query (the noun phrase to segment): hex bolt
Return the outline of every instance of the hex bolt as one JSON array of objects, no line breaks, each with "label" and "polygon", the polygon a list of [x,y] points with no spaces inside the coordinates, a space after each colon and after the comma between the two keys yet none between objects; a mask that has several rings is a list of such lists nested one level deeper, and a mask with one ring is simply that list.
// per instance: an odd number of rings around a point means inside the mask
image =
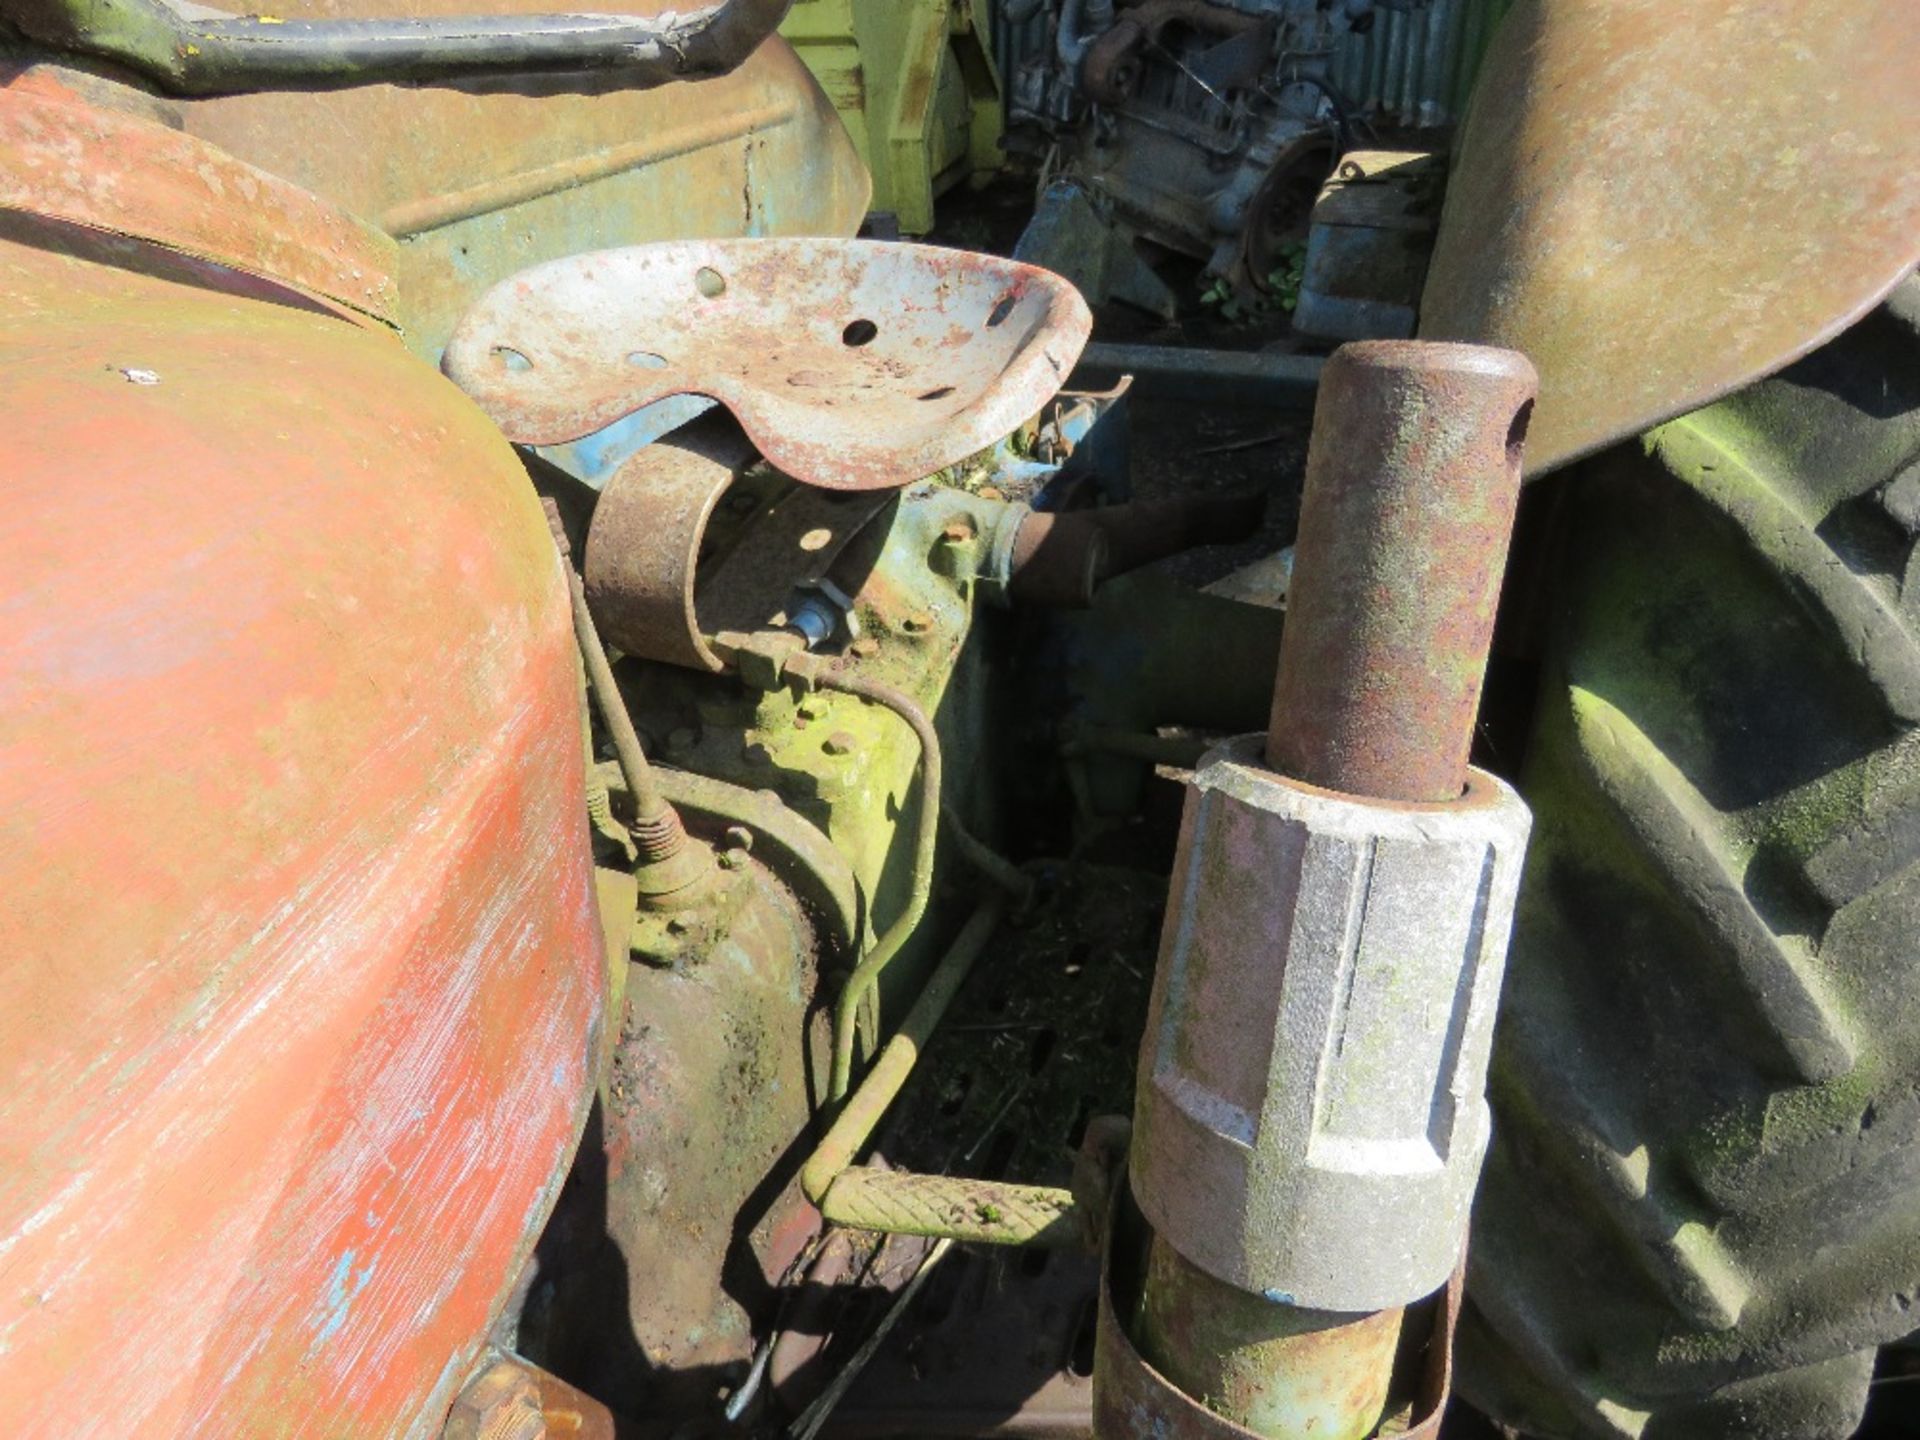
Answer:
[{"label": "hex bolt", "polygon": [[497,1359],[464,1387],[450,1410],[442,1432],[443,1440],[541,1440],[547,1433],[537,1380],[529,1368],[510,1358]]},{"label": "hex bolt", "polygon": [[856,657],[864,659],[869,658],[878,653],[880,649],[880,642],[872,637],[864,637],[853,642],[849,648],[850,653]]},{"label": "hex bolt", "polygon": [[829,735],[823,743],[822,749],[830,756],[844,756],[851,753],[855,747],[855,737],[849,732],[842,730]]},{"label": "hex bolt", "polygon": [[942,541],[948,544],[957,545],[972,541],[975,537],[975,529],[970,521],[959,519],[947,523],[943,528],[941,534]]}]

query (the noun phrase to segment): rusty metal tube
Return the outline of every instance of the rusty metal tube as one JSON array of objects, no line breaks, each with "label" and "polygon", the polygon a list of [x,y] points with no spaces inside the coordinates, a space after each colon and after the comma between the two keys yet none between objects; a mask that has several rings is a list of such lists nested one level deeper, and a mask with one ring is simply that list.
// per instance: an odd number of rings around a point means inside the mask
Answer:
[{"label": "rusty metal tube", "polygon": [[1363,1440],[1373,1434],[1388,1403],[1394,1363],[1405,1315],[1401,1306],[1358,1316],[1292,1306],[1226,1284],[1200,1270],[1157,1235],[1150,1243],[1134,1337],[1140,1353],[1178,1381],[1190,1396],[1259,1435],[1311,1437],[1315,1440]]},{"label": "rusty metal tube", "polygon": [[1336,351],[1323,372],[1311,439],[1292,587],[1268,734],[1266,764],[1283,775],[1323,788],[1386,801],[1443,803],[1460,797],[1520,482],[1521,447],[1537,383],[1532,367],[1513,351],[1409,340],[1351,343]]},{"label": "rusty metal tube", "polygon": [[850,976],[836,1001],[833,1032],[833,1054],[828,1096],[833,1103],[845,1099],[850,1087],[859,1007],[923,918],[931,891],[934,859],[940,822],[941,752],[937,735],[924,711],[904,692],[879,682],[833,670],[818,676],[819,686],[850,694],[890,710],[913,730],[921,747],[919,812],[909,895],[904,909]]},{"label": "rusty metal tube", "polygon": [[1036,887],[1033,877],[981,841],[967,830],[953,810],[943,806],[942,815],[950,839],[963,858],[985,878],[1008,896],[1019,910],[1032,902]]}]

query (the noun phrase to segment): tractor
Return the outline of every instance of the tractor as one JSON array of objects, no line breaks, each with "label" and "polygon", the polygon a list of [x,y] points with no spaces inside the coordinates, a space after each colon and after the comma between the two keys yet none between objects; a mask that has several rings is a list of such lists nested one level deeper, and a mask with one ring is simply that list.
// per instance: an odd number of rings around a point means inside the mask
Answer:
[{"label": "tractor", "polygon": [[[1361,154],[1329,46],[1424,8],[1337,0],[1007,0],[1045,44],[1004,82],[1008,131],[1043,135],[1035,221],[1009,257],[858,233],[879,206],[847,125],[862,66],[816,75],[830,0],[467,14],[454,0],[302,0],[244,16],[168,0],[0,0],[0,371],[10,518],[0,529],[0,1409],[28,1437],[1267,1437],[1271,1440],[1845,1440],[1904,1370],[1920,1274],[1920,331],[1920,32],[1897,7],[1517,0],[1493,33],[1456,132],[1408,192]],[[1252,495],[1144,464],[1154,425],[1213,405],[1095,365],[1093,300],[1171,304],[1139,242],[1182,251],[1244,294],[1310,226],[1299,290],[1348,344],[1298,360],[1262,412],[1313,410],[1303,469]],[[961,4],[922,71],[977,103],[991,88],[993,16]],[[994,126],[953,126],[951,184]],[[902,141],[888,183],[932,214]]]}]

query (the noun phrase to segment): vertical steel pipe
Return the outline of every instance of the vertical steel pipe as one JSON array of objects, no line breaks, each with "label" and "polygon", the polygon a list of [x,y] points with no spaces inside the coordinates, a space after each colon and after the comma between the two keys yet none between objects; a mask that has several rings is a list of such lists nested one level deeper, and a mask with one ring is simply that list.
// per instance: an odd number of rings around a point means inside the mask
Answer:
[{"label": "vertical steel pipe", "polygon": [[1446,802],[1460,797],[1519,487],[1521,447],[1537,383],[1532,366],[1517,353],[1470,345],[1376,340],[1346,345],[1334,353],[1323,374],[1311,437],[1293,583],[1268,734],[1268,767],[1311,785],[1373,799],[1419,803]]}]

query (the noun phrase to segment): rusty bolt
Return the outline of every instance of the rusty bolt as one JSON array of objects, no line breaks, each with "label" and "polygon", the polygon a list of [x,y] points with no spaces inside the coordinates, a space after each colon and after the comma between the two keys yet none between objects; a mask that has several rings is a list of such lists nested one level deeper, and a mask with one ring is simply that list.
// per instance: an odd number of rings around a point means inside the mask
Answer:
[{"label": "rusty bolt", "polygon": [[676,917],[668,920],[665,927],[669,935],[677,937],[683,937],[690,933],[692,927],[686,919]]},{"label": "rusty bolt", "polygon": [[834,732],[823,743],[823,749],[828,755],[841,756],[851,753],[855,746],[854,736],[849,732],[843,730]]},{"label": "rusty bolt", "polygon": [[902,627],[908,634],[921,634],[931,630],[933,623],[932,617],[924,612],[907,616],[902,622]]},{"label": "rusty bolt", "polygon": [[877,639],[870,637],[864,637],[853,642],[849,649],[851,654],[860,658],[869,658],[879,652],[880,644]]},{"label": "rusty bolt", "polygon": [[543,1440],[547,1433],[537,1380],[527,1368],[503,1357],[494,1361],[463,1388],[450,1411],[442,1433],[443,1440]]},{"label": "rusty bolt", "polygon": [[941,539],[948,544],[963,544],[975,539],[975,531],[973,526],[968,520],[958,519],[946,524],[941,533]]},{"label": "rusty bolt", "polygon": [[754,841],[752,829],[739,825],[733,825],[726,828],[721,837],[724,849],[745,852],[751,851]]}]

